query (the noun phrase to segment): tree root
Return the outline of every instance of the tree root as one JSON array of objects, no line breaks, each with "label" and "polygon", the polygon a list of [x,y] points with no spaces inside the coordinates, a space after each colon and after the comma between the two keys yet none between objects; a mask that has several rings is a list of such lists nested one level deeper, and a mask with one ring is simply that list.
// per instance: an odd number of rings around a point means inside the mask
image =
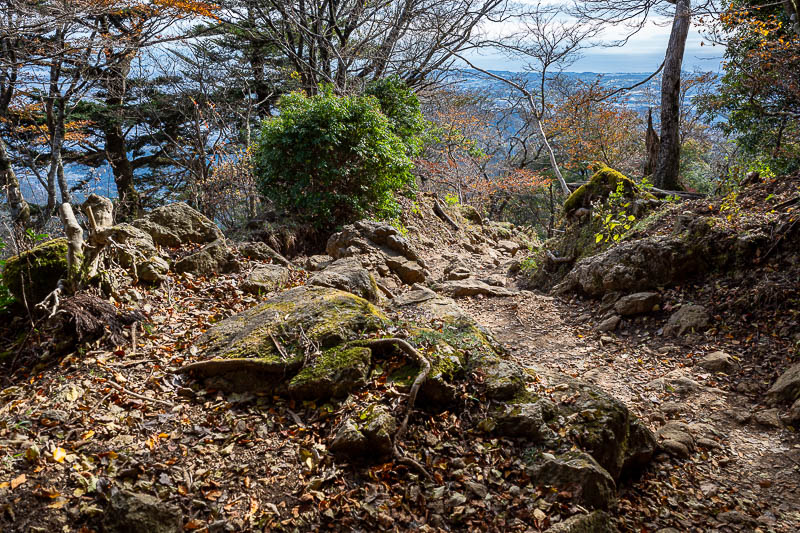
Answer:
[{"label": "tree root", "polygon": [[402,453],[397,445],[402,439],[407,430],[409,419],[414,407],[418,393],[431,371],[431,365],[430,361],[406,341],[399,338],[384,338],[357,342],[356,344],[370,348],[383,349],[389,347],[395,347],[399,349],[406,355],[416,360],[422,366],[422,370],[417,376],[411,388],[404,418],[394,437],[393,454],[397,462],[413,468],[424,475],[428,479],[432,479],[430,473],[418,462]]}]

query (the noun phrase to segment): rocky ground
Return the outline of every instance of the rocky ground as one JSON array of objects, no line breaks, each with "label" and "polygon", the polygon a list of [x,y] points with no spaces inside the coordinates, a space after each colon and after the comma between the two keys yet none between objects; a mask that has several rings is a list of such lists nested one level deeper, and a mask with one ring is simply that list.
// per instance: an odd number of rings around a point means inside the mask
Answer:
[{"label": "rocky ground", "polygon": [[[20,318],[3,330],[5,358],[16,366],[2,377],[0,497],[3,531],[149,531],[326,530],[661,531],[796,531],[800,525],[800,448],[783,404],[767,405],[765,392],[790,361],[796,323],[759,321],[748,329],[736,322],[738,307],[718,308],[725,284],[709,295],[705,284],[685,284],[628,299],[585,300],[573,294],[554,297],[521,289],[520,257],[539,243],[516,228],[487,223],[468,210],[437,218],[431,197],[406,204],[402,232],[367,222],[347,229],[329,241],[327,255],[295,258],[291,264],[264,244],[226,245],[215,231],[189,221],[189,235],[166,231],[158,215],[133,225],[151,236],[146,264],[161,284],[122,282],[113,292],[116,309],[144,314],[145,320],[122,331],[123,339],[110,349],[100,341],[31,367],[60,345],[46,327],[19,337],[27,319]],[[435,366],[414,406],[408,352],[375,350],[356,343],[380,337],[405,338]],[[633,468],[636,446],[647,445],[649,439],[630,440],[640,425],[628,410],[658,435],[658,450],[644,468]],[[335,316],[335,328],[318,328],[298,316]],[[297,295],[320,300],[301,312],[285,304]],[[343,350],[350,355],[345,370],[324,365]],[[710,313],[690,328],[691,311],[700,304]],[[273,354],[255,366],[246,354],[249,349]],[[397,431],[409,407],[413,407],[407,432]],[[326,315],[331,298],[345,303]],[[493,335],[487,337],[472,325],[480,324]],[[148,241],[133,229],[124,233]],[[621,400],[619,406],[600,389]]]}]

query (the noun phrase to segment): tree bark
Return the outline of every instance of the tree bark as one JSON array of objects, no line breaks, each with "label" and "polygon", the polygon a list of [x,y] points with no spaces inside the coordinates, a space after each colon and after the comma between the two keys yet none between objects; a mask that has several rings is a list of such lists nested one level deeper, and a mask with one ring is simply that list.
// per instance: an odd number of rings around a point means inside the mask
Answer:
[{"label": "tree bark", "polygon": [[104,74],[104,80],[107,93],[106,104],[109,111],[109,116],[102,125],[103,132],[105,137],[105,150],[113,172],[119,200],[118,215],[121,219],[134,218],[140,214],[141,205],[139,195],[135,188],[133,165],[128,157],[126,140],[123,129],[124,117],[123,106],[127,90],[127,77],[133,60],[136,54],[135,50],[128,50],[113,58],[112,64]]},{"label": "tree bark", "polygon": [[26,227],[30,221],[30,209],[21,192],[19,182],[13,169],[5,143],[0,138],[0,186],[3,190],[6,196],[12,219],[15,223]]},{"label": "tree bark", "polygon": [[660,145],[660,140],[653,126],[652,117],[652,109],[649,109],[648,114],[648,123],[646,135],[646,150],[647,158],[642,176],[652,176],[655,170],[658,158]]},{"label": "tree bark", "polygon": [[690,7],[690,0],[676,0],[676,9],[665,59],[661,95],[661,142],[658,159],[654,175],[654,184],[663,189],[678,190],[680,186],[678,179],[680,160],[680,137],[679,133],[680,113],[680,94],[681,72],[684,53],[691,18]]}]

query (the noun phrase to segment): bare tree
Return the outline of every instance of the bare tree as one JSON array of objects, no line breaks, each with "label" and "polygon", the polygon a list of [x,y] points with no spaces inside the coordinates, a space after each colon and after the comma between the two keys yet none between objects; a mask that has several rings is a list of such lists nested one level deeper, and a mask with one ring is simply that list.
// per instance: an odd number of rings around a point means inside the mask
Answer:
[{"label": "bare tree", "polygon": [[503,83],[522,94],[527,104],[527,117],[532,122],[547,153],[553,173],[560,185],[563,195],[569,195],[570,191],[560,169],[555,152],[542,123],[547,111],[547,84],[555,76],[569,67],[579,58],[581,50],[592,45],[592,40],[599,32],[598,26],[580,21],[565,20],[563,11],[557,8],[538,5],[513,16],[507,21],[520,28],[516,33],[497,38],[473,42],[472,47],[483,50],[495,49],[525,63],[524,71],[528,75],[515,77],[504,76],[476,66],[474,62],[461,53],[453,51],[454,55],[485,76]]},{"label": "bare tree", "polygon": [[675,190],[681,188],[678,181],[680,164],[680,101],[681,76],[685,47],[691,22],[693,15],[705,14],[714,15],[717,11],[713,0],[701,0],[694,8],[689,0],[576,0],[574,12],[585,20],[613,25],[624,29],[623,37],[611,44],[621,45],[627,42],[632,36],[640,31],[655,17],[672,17],[672,26],[664,62],[659,69],[663,68],[661,91],[660,144],[657,158],[654,169],[653,180],[656,186],[663,189]]},{"label": "bare tree", "polygon": [[455,53],[467,46],[483,21],[504,11],[508,0],[381,0],[366,3],[361,0],[324,0],[319,2],[276,0],[228,0],[220,13],[221,25],[235,28],[242,38],[276,47],[299,77],[303,88],[312,92],[322,83],[331,83],[340,91],[346,91],[353,81],[378,79],[393,74],[399,75],[411,86],[419,86],[433,73],[451,64]]}]

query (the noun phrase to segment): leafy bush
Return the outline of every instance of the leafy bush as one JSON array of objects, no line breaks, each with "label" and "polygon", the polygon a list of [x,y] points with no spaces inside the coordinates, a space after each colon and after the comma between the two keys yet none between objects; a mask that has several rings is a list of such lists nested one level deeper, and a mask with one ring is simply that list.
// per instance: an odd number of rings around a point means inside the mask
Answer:
[{"label": "leafy bush", "polygon": [[390,121],[392,132],[396,134],[406,146],[408,155],[413,156],[419,155],[422,149],[422,135],[426,128],[426,122],[423,116],[420,103],[415,93],[409,89],[403,80],[396,75],[371,82],[365,87],[364,95],[373,96],[378,100],[381,111]]},{"label": "leafy bush", "polygon": [[256,177],[261,194],[275,203],[277,207],[320,229],[352,222],[371,211],[379,216],[391,218],[398,210],[392,193],[413,184],[412,165],[406,145],[394,132],[391,121],[380,112],[378,100],[371,96],[335,96],[328,88],[310,98],[300,93],[289,94],[280,101],[280,115],[264,122],[254,157]]}]

